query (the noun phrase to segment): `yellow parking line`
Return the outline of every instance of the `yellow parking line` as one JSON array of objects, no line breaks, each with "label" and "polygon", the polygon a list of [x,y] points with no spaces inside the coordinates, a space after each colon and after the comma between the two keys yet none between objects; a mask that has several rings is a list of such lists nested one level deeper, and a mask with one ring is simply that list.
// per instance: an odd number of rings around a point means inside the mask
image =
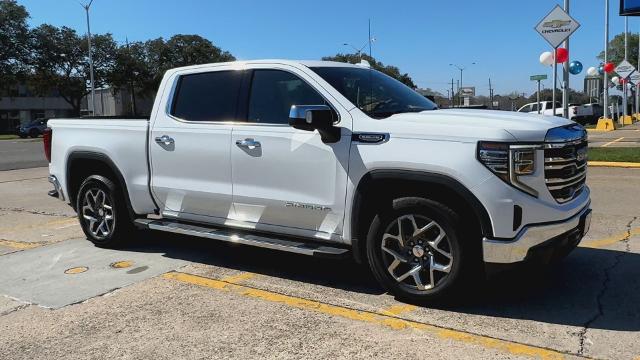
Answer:
[{"label": "yellow parking line", "polygon": [[603,147],[607,147],[612,144],[620,141],[624,139],[624,137],[621,137],[617,139],[607,143],[601,146]]},{"label": "yellow parking line", "polygon": [[636,162],[620,162],[598,161],[588,161],[588,166],[595,167],[609,167],[630,168],[640,168],[640,163]]},{"label": "yellow parking line", "polygon": [[401,314],[407,313],[415,310],[418,307],[411,305],[403,304],[399,304],[397,305],[393,305],[385,309],[380,309],[380,313],[391,316],[398,316]]},{"label": "yellow parking line", "polygon": [[25,225],[19,225],[11,227],[4,228],[0,228],[0,232],[11,232],[19,230],[23,230],[32,228],[45,227],[54,225],[67,224],[71,224],[78,221],[77,218],[68,218],[53,220],[48,222],[42,223],[33,224]]},{"label": "yellow parking line", "polygon": [[468,344],[477,345],[514,355],[535,357],[543,359],[562,359],[566,357],[564,353],[553,350],[465,332],[431,325],[409,320],[399,319],[385,314],[355,310],[348,308],[258,289],[180,272],[170,272],[161,276],[164,278],[219,290],[228,291],[240,295],[289,306],[301,309],[319,312],[325,314],[364,322],[384,326],[395,330],[410,329],[423,331],[443,339],[459,341]]},{"label": "yellow parking line", "polygon": [[29,249],[37,247],[44,245],[44,243],[38,243],[20,242],[8,240],[0,239],[0,246],[4,246],[16,249]]},{"label": "yellow parking line", "polygon": [[249,279],[255,277],[255,273],[243,272],[238,274],[230,276],[225,277],[221,279],[220,280],[220,281],[232,284],[237,284]]},{"label": "yellow parking line", "polygon": [[640,233],[640,227],[634,228],[627,232],[627,231],[602,239],[587,241],[580,244],[580,247],[591,248],[602,248],[616,243],[625,240],[628,236],[639,235]]}]

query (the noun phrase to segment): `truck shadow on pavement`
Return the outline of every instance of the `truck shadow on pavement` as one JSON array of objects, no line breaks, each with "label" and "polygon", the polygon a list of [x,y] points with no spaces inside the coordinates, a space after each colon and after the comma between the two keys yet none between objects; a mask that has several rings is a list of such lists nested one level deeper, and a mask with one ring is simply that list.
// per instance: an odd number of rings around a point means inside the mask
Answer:
[{"label": "truck shadow on pavement", "polygon": [[[445,311],[502,318],[537,321],[546,323],[622,331],[640,331],[640,254],[606,249],[578,248],[560,264],[543,267],[524,267],[495,276],[489,280],[479,282],[469,289],[463,300],[453,305],[429,306]],[[366,266],[359,265],[350,260],[328,260],[240,245],[235,245],[209,240],[147,231],[142,238],[134,240],[126,250],[142,252],[158,252],[167,257],[230,269],[354,292],[369,296],[381,295],[386,293],[377,283]]]}]

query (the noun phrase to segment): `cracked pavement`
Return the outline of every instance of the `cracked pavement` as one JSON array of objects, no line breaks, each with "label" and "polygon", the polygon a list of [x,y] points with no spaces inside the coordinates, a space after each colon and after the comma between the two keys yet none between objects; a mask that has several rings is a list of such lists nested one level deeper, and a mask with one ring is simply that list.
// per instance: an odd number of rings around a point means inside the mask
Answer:
[{"label": "cracked pavement", "polygon": [[[367,270],[348,261],[330,261],[200,239],[149,232],[141,233],[124,252],[97,249],[84,242],[72,210],[57,200],[47,197],[46,168],[0,172],[0,313],[0,351],[6,359],[185,358],[372,358],[417,358],[432,357],[458,359],[538,357],[543,358],[577,358],[636,359],[640,354],[640,205],[637,200],[640,170],[592,168],[589,174],[593,212],[591,230],[578,249],[559,265],[543,268],[528,268],[502,275],[471,290],[469,298],[456,306],[427,308],[405,305],[382,291]],[[156,276],[171,270],[244,286],[229,292],[219,286],[198,286]],[[390,327],[370,322],[367,314],[389,315]],[[118,260],[134,261],[130,269],[113,269],[108,265]],[[89,270],[77,275],[65,275],[63,269],[85,265]],[[420,324],[431,326],[432,330],[420,330]],[[412,322],[408,329],[402,321]]]}]

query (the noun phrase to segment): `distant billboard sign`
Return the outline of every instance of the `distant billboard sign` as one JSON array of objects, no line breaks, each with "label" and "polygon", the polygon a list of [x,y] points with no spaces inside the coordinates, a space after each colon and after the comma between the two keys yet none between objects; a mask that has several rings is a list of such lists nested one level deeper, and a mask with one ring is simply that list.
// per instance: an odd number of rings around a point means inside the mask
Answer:
[{"label": "distant billboard sign", "polygon": [[475,97],[475,87],[461,87],[459,91],[460,95],[464,97]]},{"label": "distant billboard sign", "polygon": [[640,16],[640,0],[620,0],[620,15],[623,16]]}]

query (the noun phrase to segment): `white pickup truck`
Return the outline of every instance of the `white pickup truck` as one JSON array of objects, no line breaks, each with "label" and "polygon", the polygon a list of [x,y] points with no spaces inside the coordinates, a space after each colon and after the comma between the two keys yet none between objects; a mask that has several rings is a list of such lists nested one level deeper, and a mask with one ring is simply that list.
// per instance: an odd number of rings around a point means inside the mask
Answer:
[{"label": "white pickup truck", "polygon": [[480,110],[438,110],[435,104],[394,79],[365,66],[321,61],[262,60],[192,66],[167,71],[161,83],[149,120],[80,118],[49,120],[44,142],[54,196],[69,203],[76,211],[87,238],[100,247],[120,246],[136,228],[170,232],[315,256],[337,257],[352,256],[358,262],[367,263],[383,287],[400,297],[421,301],[453,296],[484,266],[515,264],[534,259],[559,259],[571,252],[588,230],[590,222],[590,192],[586,184],[586,131],[579,125],[563,118]]},{"label": "white pickup truck", "polygon": [[[583,124],[592,123],[597,121],[597,119],[603,115],[602,106],[596,103],[586,104],[582,105],[574,104],[569,104],[568,109],[568,117],[573,121]],[[540,101],[540,108],[538,112],[538,103],[530,103],[523,106],[517,111],[519,112],[537,114],[539,113],[543,115],[550,116],[554,113],[553,106],[553,102],[549,101]],[[562,103],[556,102],[555,116],[563,116],[563,112]]]}]

